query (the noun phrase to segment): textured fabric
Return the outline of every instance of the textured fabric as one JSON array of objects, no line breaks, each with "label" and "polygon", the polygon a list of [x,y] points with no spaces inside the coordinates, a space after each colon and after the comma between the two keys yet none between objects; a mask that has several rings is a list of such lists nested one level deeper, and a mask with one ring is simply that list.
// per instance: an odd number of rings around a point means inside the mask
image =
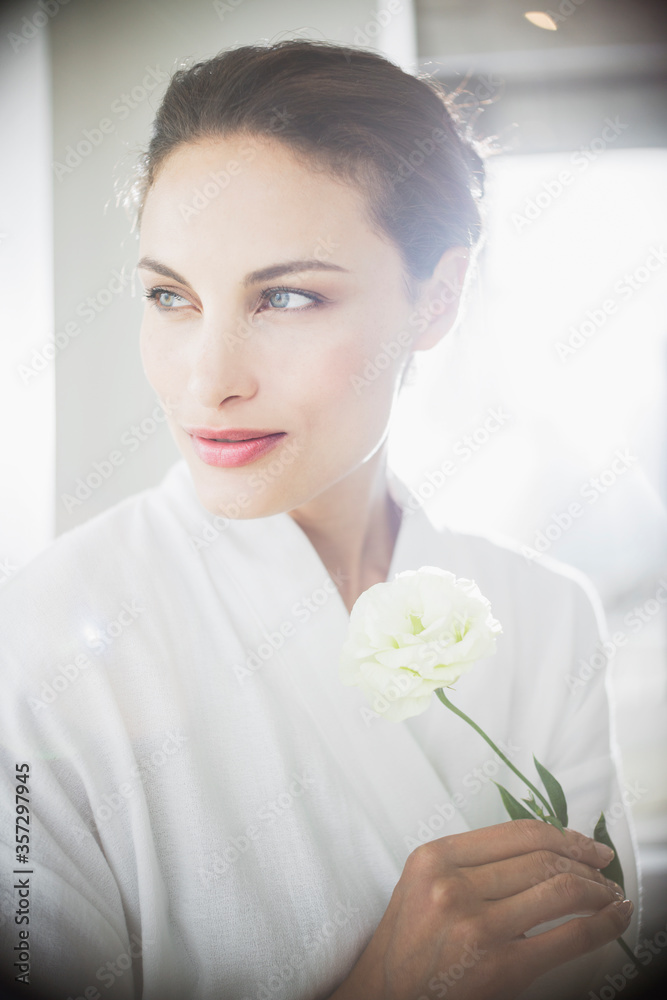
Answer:
[{"label": "textured fabric", "polygon": [[[186,463],[181,459],[157,487],[136,495],[61,537],[0,592],[3,665],[1,720],[2,841],[1,954],[3,982],[12,982],[13,947],[18,943],[16,870],[30,870],[30,981],[49,996],[159,1000],[309,1000],[326,997],[348,973],[378,924],[411,849],[421,841],[506,820],[493,777],[520,795],[524,788],[475,733],[435,700],[425,714],[398,724],[372,714],[362,694],[338,680],[338,659],[350,615],[309,539],[287,513],[228,523],[207,513],[197,498]],[[585,684],[569,682],[599,648],[597,608],[575,574],[543,566],[482,538],[434,529],[423,511],[405,510],[389,574],[432,564],[476,580],[503,626],[497,653],[459,680],[451,697],[500,744],[524,773],[533,778],[532,752],[561,779],[570,804],[570,826],[590,834],[601,808],[610,810],[610,830],[625,867],[627,893],[638,899],[632,842],[611,752],[605,670],[595,666]],[[14,837],[15,765],[29,763],[30,865],[17,863]],[[605,954],[615,963],[613,945],[560,971],[583,987]],[[407,490],[392,476],[391,493],[404,506]],[[551,996],[546,979],[526,995]],[[561,977],[552,992],[560,1000],[567,996]]]}]

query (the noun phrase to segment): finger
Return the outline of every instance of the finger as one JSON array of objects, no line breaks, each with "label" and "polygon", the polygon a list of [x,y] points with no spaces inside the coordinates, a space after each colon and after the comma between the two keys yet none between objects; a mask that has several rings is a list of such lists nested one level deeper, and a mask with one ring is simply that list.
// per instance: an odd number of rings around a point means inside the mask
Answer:
[{"label": "finger", "polygon": [[514,945],[517,956],[528,965],[531,980],[563,963],[595,950],[621,936],[628,928],[634,907],[630,901],[617,901],[590,916],[573,918],[555,928],[522,940]]},{"label": "finger", "polygon": [[619,900],[617,894],[609,887],[571,873],[557,875],[525,891],[494,903],[494,907],[506,933],[511,939],[543,923],[574,914],[593,914]]},{"label": "finger", "polygon": [[619,898],[623,898],[622,890],[596,869],[551,851],[541,850],[502,861],[470,868],[460,868],[478,889],[480,897],[489,900],[499,900],[524,891],[559,874],[572,873],[580,877],[614,889],[618,892]]},{"label": "finger", "polygon": [[442,851],[442,861],[469,867],[520,856],[539,850],[547,850],[583,863],[597,869],[604,868],[612,859],[614,851],[575,831],[567,829],[563,832],[548,824],[536,819],[520,819],[460,834],[453,835],[429,842],[436,855]]}]

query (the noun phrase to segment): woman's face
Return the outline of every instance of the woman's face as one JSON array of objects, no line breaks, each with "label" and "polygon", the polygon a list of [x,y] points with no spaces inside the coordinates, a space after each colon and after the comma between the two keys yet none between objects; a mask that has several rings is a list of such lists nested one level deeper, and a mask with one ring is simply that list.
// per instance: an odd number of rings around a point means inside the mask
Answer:
[{"label": "woman's face", "polygon": [[[304,164],[275,139],[235,136],[180,147],[167,158],[148,194],[142,218],[139,273],[149,296],[141,331],[141,352],[146,376],[165,407],[176,444],[188,462],[200,501],[209,511],[229,517],[253,518],[292,510],[318,496],[372,458],[384,440],[398,383],[414,339],[409,320],[414,311],[398,249],[370,228],[362,195],[356,188]],[[246,438],[246,444],[205,439]]]}]

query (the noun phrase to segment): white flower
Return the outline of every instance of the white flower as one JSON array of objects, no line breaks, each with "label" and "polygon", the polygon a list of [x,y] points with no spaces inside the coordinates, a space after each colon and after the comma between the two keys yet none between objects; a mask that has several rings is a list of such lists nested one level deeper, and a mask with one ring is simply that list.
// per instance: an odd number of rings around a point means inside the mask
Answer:
[{"label": "white flower", "polygon": [[393,581],[373,585],[360,595],[352,608],[348,637],[343,646],[340,667],[341,681],[347,685],[357,685],[364,691],[375,711],[392,721],[400,721],[426,710],[435,689],[450,686],[477,661],[495,652],[497,635],[502,626],[492,617],[490,605],[472,580],[458,579],[450,572],[428,565],[416,571],[408,571],[398,574]]}]

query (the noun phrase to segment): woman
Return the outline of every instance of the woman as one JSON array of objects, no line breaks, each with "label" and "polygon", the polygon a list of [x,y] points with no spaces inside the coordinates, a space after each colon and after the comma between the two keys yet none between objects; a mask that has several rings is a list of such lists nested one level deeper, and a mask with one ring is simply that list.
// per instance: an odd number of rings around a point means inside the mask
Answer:
[{"label": "woman", "polygon": [[[17,765],[28,764],[31,810],[29,939],[9,919],[2,928],[6,944],[29,950],[30,980],[52,996],[212,1000],[216,998],[488,998],[584,994],[621,955],[614,938],[635,935],[631,905],[603,874],[611,854],[590,838],[597,814],[620,800],[609,730],[603,671],[575,690],[566,681],[577,660],[590,658],[600,641],[595,611],[579,581],[483,540],[434,529],[386,466],[386,438],[392,406],[411,355],[435,345],[453,327],[468,265],[479,239],[482,162],[435,89],[369,52],[300,41],[237,49],[176,74],[164,98],[135,189],[140,221],[140,274],[148,300],[141,336],[142,360],[183,456],[159,486],[134,496],[59,539],[3,592],[1,616],[9,634],[3,748],[10,804]],[[370,585],[423,565],[435,565],[476,580],[505,629],[497,657],[468,674],[455,698],[526,773],[533,753],[560,778],[568,797],[572,829],[564,833],[536,821],[507,822],[491,776],[502,773],[483,741],[438,706],[397,725],[369,710],[360,692],[340,684],[338,662],[354,600]],[[632,843],[624,815],[611,829],[625,869],[627,892],[637,898]],[[12,827],[6,842],[6,871],[22,870]]]}]

